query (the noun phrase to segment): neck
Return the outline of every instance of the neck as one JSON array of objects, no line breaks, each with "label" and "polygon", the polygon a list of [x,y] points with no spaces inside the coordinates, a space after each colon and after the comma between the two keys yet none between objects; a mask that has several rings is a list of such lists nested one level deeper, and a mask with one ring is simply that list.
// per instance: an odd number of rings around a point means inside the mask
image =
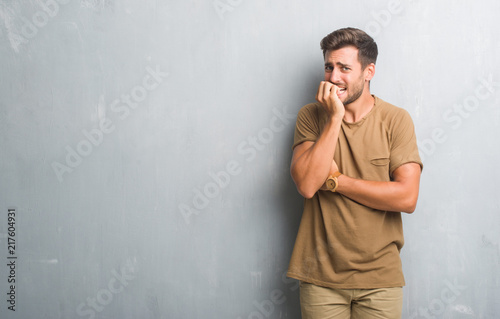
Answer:
[{"label": "neck", "polygon": [[348,104],[345,108],[344,120],[350,123],[354,123],[360,120],[370,112],[374,105],[374,97],[370,93],[369,89],[365,88],[363,93],[357,100],[352,103]]}]

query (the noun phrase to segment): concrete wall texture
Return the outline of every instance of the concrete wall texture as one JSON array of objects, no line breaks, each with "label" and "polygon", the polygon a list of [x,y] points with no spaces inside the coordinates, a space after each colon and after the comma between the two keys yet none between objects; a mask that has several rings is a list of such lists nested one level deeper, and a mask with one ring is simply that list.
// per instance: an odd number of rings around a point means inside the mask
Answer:
[{"label": "concrete wall texture", "polygon": [[298,282],[285,276],[304,204],[289,174],[295,116],[300,107],[312,101],[324,73],[319,42],[323,36],[336,29],[351,26],[363,29],[374,37],[379,47],[378,69],[370,87],[373,94],[408,111],[414,120],[424,165],[417,211],[404,217],[405,245],[401,253],[405,275],[403,318],[497,318],[500,311],[500,171],[497,166],[500,161],[500,82],[498,1],[432,1],[428,0],[334,1],[189,0],[185,1],[29,0],[0,2],[0,318],[242,318],[300,318]]}]

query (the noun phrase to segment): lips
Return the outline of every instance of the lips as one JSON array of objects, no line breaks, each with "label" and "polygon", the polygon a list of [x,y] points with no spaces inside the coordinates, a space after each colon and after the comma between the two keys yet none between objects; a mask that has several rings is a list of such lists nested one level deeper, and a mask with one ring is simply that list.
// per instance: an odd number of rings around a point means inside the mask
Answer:
[{"label": "lips", "polygon": [[343,88],[339,87],[337,93],[338,97],[339,96],[345,93],[346,89],[347,88]]}]

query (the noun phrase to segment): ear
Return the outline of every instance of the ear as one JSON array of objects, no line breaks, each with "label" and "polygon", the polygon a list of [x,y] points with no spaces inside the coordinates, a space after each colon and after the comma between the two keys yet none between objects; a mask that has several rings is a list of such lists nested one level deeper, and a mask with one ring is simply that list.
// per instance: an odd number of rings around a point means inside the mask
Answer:
[{"label": "ear", "polygon": [[374,63],[370,63],[365,69],[364,71],[365,75],[365,81],[369,81],[368,82],[374,77],[375,73],[375,65]]}]

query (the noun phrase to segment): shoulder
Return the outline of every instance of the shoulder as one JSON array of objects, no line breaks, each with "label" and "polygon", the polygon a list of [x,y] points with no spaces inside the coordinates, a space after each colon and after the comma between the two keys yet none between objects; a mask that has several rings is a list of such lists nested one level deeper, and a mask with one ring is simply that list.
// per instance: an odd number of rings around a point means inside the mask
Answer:
[{"label": "shoulder", "polygon": [[311,103],[304,105],[299,111],[297,115],[297,121],[298,123],[303,122],[316,123],[317,125],[324,116],[325,116],[325,112],[321,104],[317,103]]},{"label": "shoulder", "polygon": [[375,96],[375,103],[379,117],[383,122],[390,126],[401,124],[407,124],[412,123],[411,117],[408,111],[403,108],[396,106],[381,99]]},{"label": "shoulder", "polygon": [[319,135],[321,131],[321,125],[320,123],[321,113],[320,113],[323,109],[319,103],[311,103],[302,107],[299,111],[295,128],[294,139],[294,144],[292,148],[305,141],[315,141]]},{"label": "shoulder", "polygon": [[321,104],[317,103],[310,103],[303,106],[299,111],[299,115],[301,115],[311,117],[319,117],[321,112],[323,111]]}]

